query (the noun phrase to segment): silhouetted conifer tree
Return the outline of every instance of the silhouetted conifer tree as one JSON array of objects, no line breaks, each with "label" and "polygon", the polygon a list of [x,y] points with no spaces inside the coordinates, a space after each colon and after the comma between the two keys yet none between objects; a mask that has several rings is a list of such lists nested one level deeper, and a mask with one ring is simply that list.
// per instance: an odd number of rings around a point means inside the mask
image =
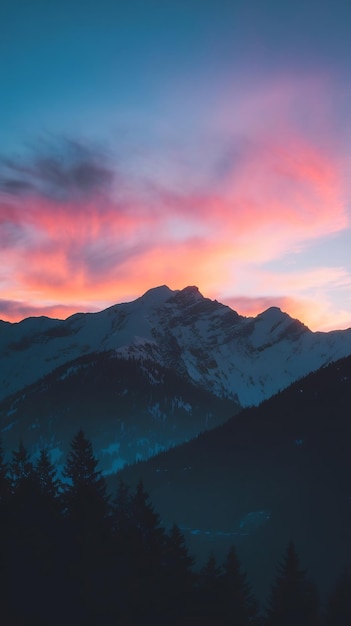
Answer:
[{"label": "silhouetted conifer tree", "polygon": [[35,466],[36,478],[38,482],[41,495],[49,502],[53,503],[57,501],[60,491],[62,485],[57,476],[57,470],[50,460],[48,453],[46,449],[41,449],[39,458]]},{"label": "silhouetted conifer tree", "polygon": [[98,462],[94,456],[91,442],[86,437],[81,429],[72,440],[70,450],[63,473],[68,482],[64,485],[63,494],[63,502],[65,515],[68,523],[69,533],[66,544],[67,566],[67,576],[70,580],[72,590],[76,596],[72,600],[73,610],[80,611],[80,615],[76,619],[77,623],[89,623],[89,619],[97,619],[98,614],[103,621],[103,611],[102,600],[107,572],[105,562],[109,539],[108,530],[108,503],[105,480],[97,469]]},{"label": "silhouetted conifer tree", "polygon": [[219,583],[221,572],[221,567],[217,565],[216,557],[212,552],[209,556],[207,561],[200,571],[199,578],[199,586],[205,593],[210,592],[215,589],[215,590],[219,590]]},{"label": "silhouetted conifer tree", "polygon": [[30,482],[33,483],[34,477],[34,472],[33,463],[31,462],[29,454],[22,441],[20,441],[17,449],[12,452],[12,460],[9,466],[9,472],[11,481],[12,489],[15,492]]},{"label": "silhouetted conifer tree", "polygon": [[8,466],[4,459],[4,453],[2,443],[0,439],[0,511],[1,509],[1,505],[7,503],[11,490],[10,482],[8,474]]},{"label": "silhouetted conifer tree", "polygon": [[160,594],[159,590],[163,586],[163,556],[165,544],[165,531],[161,524],[159,515],[155,511],[148,494],[145,490],[142,481],[139,481],[136,490],[131,499],[131,511],[132,533],[130,546],[131,550],[130,554],[134,568],[130,587],[131,595],[131,601],[134,607],[133,620],[136,624],[149,623],[158,623],[159,616]]},{"label": "silhouetted conifer tree", "polygon": [[116,495],[112,502],[109,520],[109,525],[111,532],[111,539],[108,554],[106,560],[106,566],[108,570],[108,574],[105,588],[106,594],[106,602],[109,606],[109,613],[114,616],[117,623],[125,621],[130,611],[130,601],[132,582],[136,578],[135,569],[135,563],[133,558],[134,544],[134,536],[132,520],[132,496],[129,488],[121,479],[117,486]]},{"label": "silhouetted conifer tree", "polygon": [[241,570],[241,566],[234,547],[232,545],[223,564],[223,571],[220,577],[221,595],[221,605],[223,608],[225,624],[235,624],[235,626],[250,626],[257,623],[258,615],[258,606],[251,589],[247,581],[247,575]]},{"label": "silhouetted conifer tree", "polygon": [[184,536],[178,527],[175,523],[166,537],[164,556],[164,563],[163,567],[164,571],[163,584],[164,589],[160,599],[164,601],[165,609],[165,622],[173,623],[173,620],[179,620],[192,614],[194,595],[195,575],[192,569],[194,563],[194,559],[189,553]]},{"label": "silhouetted conifer tree", "polygon": [[306,570],[301,570],[298,556],[292,541],[288,544],[286,553],[282,564],[278,566],[278,573],[272,588],[266,615],[266,626],[316,626],[320,625],[319,603],[317,591],[313,583],[306,578]]},{"label": "silhouetted conifer tree", "polygon": [[10,593],[9,578],[8,574],[9,570],[11,554],[11,547],[9,543],[10,528],[9,509],[10,502],[9,501],[11,490],[8,474],[8,467],[4,460],[4,454],[2,444],[0,441],[0,596],[1,616],[5,623],[9,616],[10,609],[9,600]]},{"label": "silhouetted conifer tree", "polygon": [[97,469],[98,462],[93,453],[92,444],[85,436],[83,431],[80,429],[71,442],[71,449],[67,457],[63,473],[64,477],[68,481],[64,486],[64,491],[63,498],[68,518],[76,524],[77,524],[81,531],[86,526],[92,523],[94,520],[99,523],[107,515],[108,509],[105,480]]},{"label": "silhouetted conifer tree", "polygon": [[9,465],[9,473],[12,493],[11,502],[12,522],[16,528],[18,524],[24,531],[26,527],[29,531],[37,522],[39,503],[39,489],[34,468],[27,450],[21,440],[17,449],[12,451],[12,459]]},{"label": "silhouetted conifer tree", "polygon": [[21,441],[18,448],[13,451],[10,466],[10,474],[12,486],[12,494],[9,510],[11,527],[9,536],[11,555],[8,571],[8,576],[10,588],[9,598],[15,622],[22,623],[41,623],[47,619],[47,614],[50,609],[49,595],[53,587],[50,576],[55,570],[55,561],[53,547],[55,540],[49,520],[48,511],[42,498],[36,472],[30,459],[29,454]]},{"label": "silhouetted conifer tree", "polygon": [[222,613],[220,587],[220,581],[221,569],[217,564],[214,554],[210,554],[209,558],[205,564],[201,569],[198,576],[198,592],[196,602],[195,613],[197,618],[201,617],[201,624],[222,624],[221,617]]},{"label": "silhouetted conifer tree", "polygon": [[351,623],[351,568],[348,567],[344,569],[329,596],[326,609],[325,626],[349,626]]},{"label": "silhouetted conifer tree", "polygon": [[130,503],[130,517],[133,536],[133,545],[141,570],[147,566],[159,568],[162,561],[162,556],[165,543],[165,529],[162,527],[159,514],[155,510],[150,500],[149,495],[144,488],[142,481],[139,481],[134,494],[132,495]]},{"label": "silhouetted conifer tree", "polygon": [[132,506],[131,502],[132,498],[129,488],[124,481],[120,480],[117,487],[116,495],[113,502],[112,511],[112,527],[114,535],[124,544],[130,533],[132,524]]},{"label": "silhouetted conifer tree", "polygon": [[181,581],[184,585],[193,583],[193,575],[192,568],[194,564],[194,558],[189,553],[184,537],[177,524],[174,524],[166,537],[165,550],[165,565],[166,571],[172,578],[172,579]]}]

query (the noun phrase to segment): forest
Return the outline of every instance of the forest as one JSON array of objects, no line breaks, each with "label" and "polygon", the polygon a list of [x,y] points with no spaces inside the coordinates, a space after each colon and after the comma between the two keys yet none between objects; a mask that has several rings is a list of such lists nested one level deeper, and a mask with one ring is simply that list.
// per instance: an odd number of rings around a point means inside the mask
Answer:
[{"label": "forest", "polygon": [[[72,440],[62,478],[58,476],[47,450],[43,449],[34,463],[22,441],[13,452],[8,463],[3,449],[0,455],[0,556],[1,582],[0,590],[1,624],[7,626],[139,626],[146,624],[169,626],[197,625],[266,626],[347,626],[351,623],[351,572],[348,568],[336,574],[336,581],[325,601],[321,602],[317,588],[300,562],[298,551],[292,537],[276,566],[276,576],[272,581],[270,594],[263,606],[258,605],[248,577],[238,558],[235,546],[231,546],[223,563],[218,563],[215,554],[209,554],[206,563],[200,567],[189,552],[185,539],[176,522],[169,528],[164,527],[141,480],[133,490],[120,479],[114,493],[108,493],[105,480],[98,466],[91,442],[80,429]],[[323,551],[321,546],[321,567],[323,567]]]}]

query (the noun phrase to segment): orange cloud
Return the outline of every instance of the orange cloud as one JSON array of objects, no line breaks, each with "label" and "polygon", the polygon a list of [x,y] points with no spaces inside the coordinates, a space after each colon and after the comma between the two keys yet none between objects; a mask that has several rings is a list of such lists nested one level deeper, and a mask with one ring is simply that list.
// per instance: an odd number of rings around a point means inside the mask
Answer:
[{"label": "orange cloud", "polygon": [[222,301],[242,315],[250,317],[254,317],[268,308],[272,306],[277,306],[283,311],[289,314],[292,318],[300,320],[313,331],[322,331],[326,332],[338,329],[344,329],[351,328],[351,315],[349,310],[343,308],[335,310],[335,307],[329,301],[322,298],[318,299],[318,306],[316,306],[316,300],[274,295],[272,296],[254,297],[239,296],[228,298],[224,298]]},{"label": "orange cloud", "polygon": [[[212,296],[229,305],[243,315],[254,316],[271,306],[278,306],[289,315],[302,321],[312,330],[318,330],[327,331],[339,328],[351,328],[351,316],[350,309],[337,300],[337,291],[345,289],[350,295],[351,287],[351,275],[343,268],[321,267],[313,270],[277,272],[270,272],[258,267],[245,268],[242,271],[242,282],[235,297],[230,293],[214,291]],[[248,284],[252,287],[251,295],[243,295],[239,292]],[[290,295],[281,295],[285,293]]]},{"label": "orange cloud", "polygon": [[[11,166],[0,206],[0,284],[3,301],[0,316],[15,320],[26,311],[67,314],[79,310],[95,310],[122,300],[132,299],[155,285],[166,283],[173,288],[181,288],[188,284],[197,284],[205,295],[232,302],[233,294],[240,294],[241,313],[248,314],[267,302],[290,307],[288,312],[315,328],[327,326],[334,312],[338,323],[344,323],[347,307],[339,305],[338,313],[331,307],[332,289],[343,280],[346,290],[350,274],[346,268],[323,267],[311,270],[307,263],[304,273],[280,272],[281,259],[289,253],[302,255],[314,241],[346,229],[350,223],[345,200],[347,192],[343,171],[343,159],[326,136],[316,139],[316,132],[304,132],[294,110],[301,105],[294,86],[289,88],[284,82],[281,86],[261,94],[256,103],[252,94],[246,98],[247,107],[237,107],[239,119],[231,120],[229,107],[221,123],[227,139],[213,142],[215,157],[211,152],[211,142],[206,139],[203,150],[197,145],[195,162],[188,157],[186,166],[206,170],[208,178],[196,174],[197,183],[192,186],[189,172],[176,190],[160,180],[123,180],[119,174],[116,186],[110,168],[102,167],[90,156],[66,167],[49,159],[42,159],[29,169]],[[277,272],[263,270],[266,262],[277,263]],[[312,304],[320,299],[320,314],[314,314]],[[18,175],[25,171],[27,180],[19,180]],[[174,169],[179,165],[174,157]]]}]

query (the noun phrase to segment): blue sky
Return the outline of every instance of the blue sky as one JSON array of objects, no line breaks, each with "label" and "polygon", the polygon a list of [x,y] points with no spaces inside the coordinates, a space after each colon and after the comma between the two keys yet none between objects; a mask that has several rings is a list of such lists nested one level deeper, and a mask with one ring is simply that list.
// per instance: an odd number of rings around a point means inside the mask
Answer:
[{"label": "blue sky", "polygon": [[222,1],[73,1],[2,1],[0,8],[0,233],[2,264],[0,272],[0,318],[14,320],[32,314],[53,314],[63,317],[77,310],[93,310],[135,297],[154,285],[166,283],[173,289],[196,283],[204,295],[225,301],[243,314],[257,314],[262,306],[276,304],[317,330],[351,326],[350,195],[351,84],[350,41],[351,6],[349,2]]}]

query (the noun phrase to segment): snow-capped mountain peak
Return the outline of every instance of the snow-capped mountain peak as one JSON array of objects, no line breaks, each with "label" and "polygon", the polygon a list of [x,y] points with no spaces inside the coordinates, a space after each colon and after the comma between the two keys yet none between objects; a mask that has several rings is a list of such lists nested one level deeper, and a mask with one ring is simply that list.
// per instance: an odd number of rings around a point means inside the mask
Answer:
[{"label": "snow-capped mountain peak", "polygon": [[250,337],[251,345],[257,348],[265,345],[274,343],[290,336],[294,336],[297,338],[300,334],[312,332],[307,327],[297,320],[292,319],[287,313],[282,312],[280,308],[276,307],[271,307],[255,317],[253,325],[253,330]]},{"label": "snow-capped mountain peak", "polygon": [[139,298],[135,302],[145,303],[149,305],[158,306],[162,305],[165,301],[169,299],[174,293],[167,285],[163,285],[158,287],[152,288],[147,291]]},{"label": "snow-capped mountain peak", "polygon": [[351,329],[329,333],[314,333],[301,323],[274,306],[253,318],[245,318],[223,304],[203,296],[197,287],[189,286],[181,290],[172,290],[164,285],[149,290],[141,297],[131,302],[115,305],[99,313],[74,315],[63,321],[46,318],[31,318],[16,324],[0,324],[0,398],[6,397],[54,370],[58,366],[87,354],[112,350],[124,358],[148,359],[165,367],[171,368],[181,375],[223,397],[238,399],[242,406],[258,403],[302,376],[333,360],[351,354]]}]

